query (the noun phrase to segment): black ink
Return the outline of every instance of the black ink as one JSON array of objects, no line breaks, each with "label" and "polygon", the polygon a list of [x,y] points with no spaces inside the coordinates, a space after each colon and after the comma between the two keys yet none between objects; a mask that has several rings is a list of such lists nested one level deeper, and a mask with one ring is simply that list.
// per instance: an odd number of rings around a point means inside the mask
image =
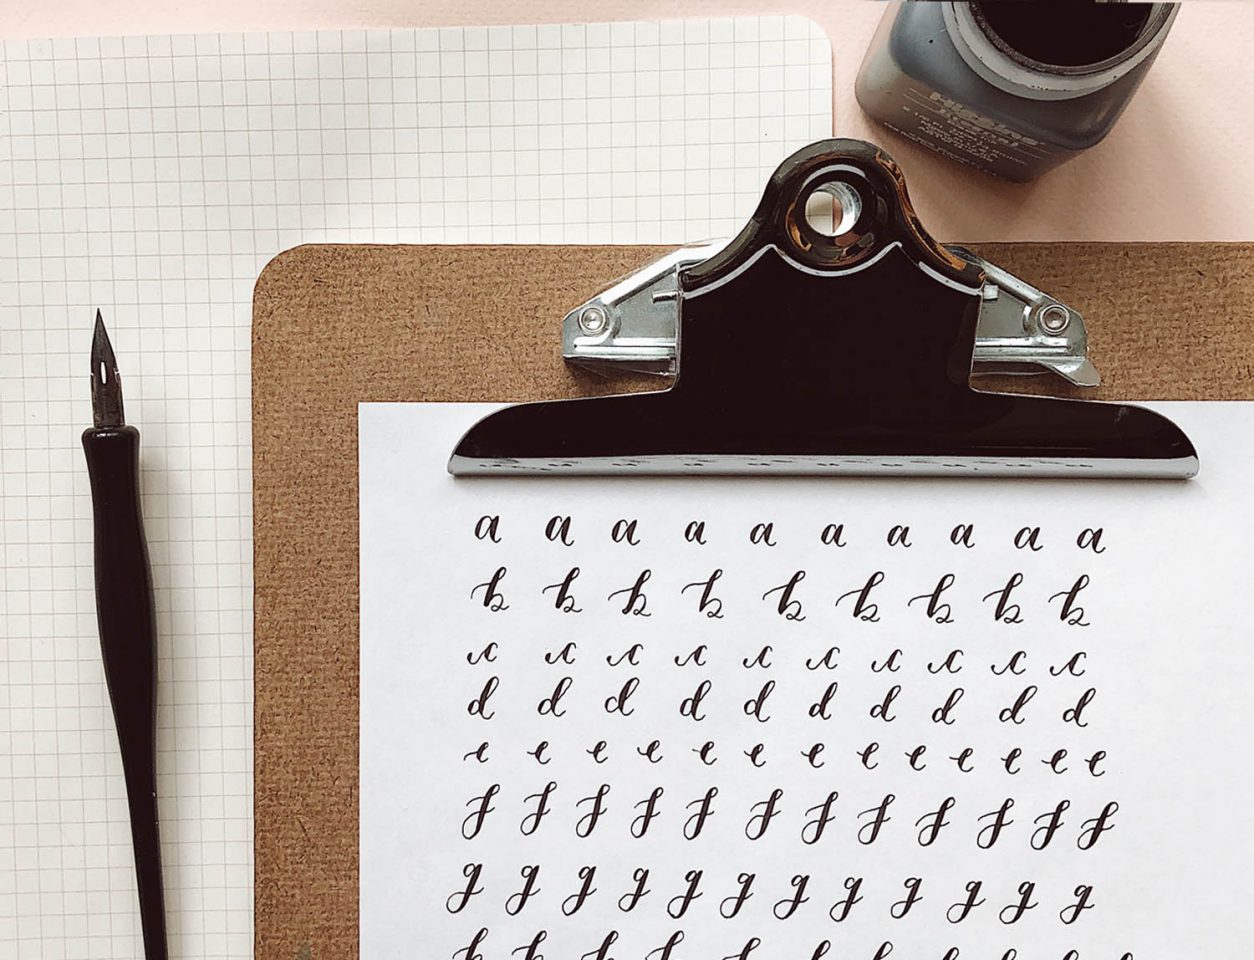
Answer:
[{"label": "black ink", "polygon": [[706,717],[701,711],[702,702],[711,689],[711,681],[705,679],[700,682],[692,695],[681,702],[679,709],[680,716],[688,717],[696,722],[702,722]]},{"label": "black ink", "polygon": [[712,786],[706,792],[704,796],[687,804],[685,809],[690,809],[695,806],[699,809],[685,820],[683,833],[687,840],[694,840],[699,836],[707,821],[714,811],[712,805],[714,799],[718,794],[717,786]]},{"label": "black ink", "polygon": [[911,606],[917,601],[927,599],[926,616],[939,624],[949,624],[953,622],[951,604],[941,602],[941,598],[944,592],[952,586],[956,579],[955,575],[947,573],[940,578],[933,590],[929,593],[921,594],[910,599],[907,605]]},{"label": "black ink", "polygon": [[632,666],[639,666],[639,655],[644,651],[644,645],[641,643],[635,643],[622,654],[616,658],[611,655],[607,655],[606,660],[608,665],[612,667],[617,667],[625,662]]},{"label": "black ink", "polygon": [[767,680],[762,686],[757,696],[746,701],[743,706],[743,710],[746,716],[752,717],[760,723],[769,722],[770,715],[765,713],[766,703],[775,687],[775,681]]},{"label": "black ink", "polygon": [[579,613],[583,610],[577,606],[571,588],[574,581],[580,574],[579,566],[573,566],[563,580],[557,583],[546,586],[541,590],[544,595],[553,590],[557,591],[554,603],[554,608],[563,613]]},{"label": "black ink", "polygon": [[765,592],[761,597],[764,601],[773,594],[778,592],[780,596],[776,608],[778,613],[786,619],[792,621],[801,621],[806,620],[801,602],[792,598],[793,593],[799,583],[805,579],[806,574],[804,570],[797,570],[787,582]]},{"label": "black ink", "polygon": [[783,790],[776,787],[766,799],[750,806],[751,814],[745,828],[745,836],[752,841],[760,840],[766,833],[775,817],[779,814],[779,803],[783,795]]},{"label": "black ink", "polygon": [[952,715],[958,704],[964,696],[964,688],[958,687],[952,690],[944,703],[932,712],[932,722],[948,726],[953,725],[956,721]]},{"label": "black ink", "polygon": [[1044,765],[1048,766],[1054,774],[1064,774],[1068,768],[1062,765],[1069,752],[1064,748],[1060,748],[1054,752],[1052,756],[1041,761]]},{"label": "black ink", "polygon": [[1003,588],[990,592],[983,597],[983,601],[986,602],[994,597],[998,598],[994,611],[994,619],[1007,624],[1016,624],[1022,622],[1020,605],[1010,603],[1010,597],[1015,588],[1021,585],[1024,579],[1021,573],[1016,572],[1012,575]]},{"label": "black ink", "polygon": [[992,673],[998,676],[1002,676],[1008,673],[1015,676],[1021,676],[1027,669],[1022,665],[1023,661],[1027,659],[1027,653],[1023,650],[1017,650],[1002,668],[998,668],[995,664],[990,667]]},{"label": "black ink", "polygon": [[547,931],[539,930],[530,942],[522,945],[511,951],[511,955],[516,955],[520,953],[524,953],[522,960],[545,960],[544,955],[538,952],[540,946],[547,938]]},{"label": "black ink", "polygon": [[742,665],[747,669],[751,669],[755,667],[760,667],[765,669],[769,669],[771,665],[769,656],[773,648],[769,645],[764,645],[755,658],[743,658]]},{"label": "black ink", "polygon": [[483,590],[484,594],[482,602],[482,606],[492,612],[499,612],[510,608],[498,588],[507,573],[507,568],[502,566],[497,569],[489,580],[475,586],[471,592],[472,600],[478,591]]},{"label": "black ink", "polygon": [[915,772],[920,772],[926,769],[927,765],[922,759],[927,749],[926,745],[920,744],[911,750],[906,752],[908,766]]},{"label": "black ink", "polygon": [[545,529],[545,538],[551,542],[559,542],[568,547],[574,544],[570,531],[572,520],[571,516],[554,515],[547,523]]},{"label": "black ink", "polygon": [[683,667],[693,663],[697,666],[705,666],[705,655],[708,649],[704,643],[694,648],[686,657],[682,659],[677,655],[672,659],[677,666]]},{"label": "black ink", "polygon": [[1098,816],[1083,822],[1081,832],[1077,840],[1077,848],[1086,851],[1092,849],[1103,834],[1114,829],[1113,818],[1119,809],[1119,803],[1112,801],[1106,804]]},{"label": "black ink", "polygon": [[1007,798],[997,810],[982,815],[977,818],[978,822],[982,822],[991,818],[991,822],[984,826],[978,831],[976,843],[978,847],[985,850],[990,849],[995,845],[1004,829],[1015,822],[1009,818],[1009,813],[1015,804],[1013,798]]},{"label": "black ink", "polygon": [[876,719],[880,719],[886,722],[891,722],[897,718],[890,713],[895,700],[900,693],[902,689],[900,685],[893,685],[886,693],[883,699],[880,703],[873,706],[870,711],[870,716]]},{"label": "black ink", "polygon": [[819,719],[826,720],[830,719],[829,707],[839,688],[839,681],[831,681],[826,687],[819,699],[812,703],[808,709],[808,715],[813,719]]},{"label": "black ink", "polygon": [[1062,714],[1062,718],[1065,723],[1072,723],[1081,728],[1089,726],[1083,718],[1085,711],[1095,698],[1096,690],[1090,686],[1081,696],[1074,707],[1066,709]]},{"label": "black ink", "polygon": [[507,897],[505,908],[506,913],[512,916],[517,916],[532,897],[540,892],[536,887],[540,866],[536,864],[522,866],[520,873],[524,882],[521,890]]},{"label": "black ink", "polygon": [[637,747],[637,753],[652,764],[660,763],[663,758],[660,752],[660,741],[655,739],[650,742],[646,747]]},{"label": "black ink", "polygon": [[1015,548],[1021,550],[1026,548],[1033,552],[1039,552],[1044,546],[1037,543],[1041,533],[1041,528],[1039,527],[1023,527],[1014,536],[1013,541]]},{"label": "black ink", "polygon": [[608,953],[609,947],[619,939],[619,933],[615,930],[610,930],[598,948],[582,955],[578,960],[615,960]]},{"label": "black ink", "polygon": [[1038,904],[1030,899],[1035,889],[1035,883],[1024,881],[1019,885],[1018,890],[1020,897],[1018,901],[1003,908],[998,914],[999,920],[1006,925],[1011,925],[1019,921],[1027,911],[1035,908]]},{"label": "black ink", "polygon": [[834,606],[839,607],[842,601],[851,596],[856,597],[852,612],[854,618],[867,622],[879,622],[878,609],[877,604],[869,602],[871,591],[877,586],[884,582],[885,576],[882,571],[875,571],[860,589],[849,591],[839,596]]},{"label": "black ink", "polygon": [[463,869],[463,874],[467,879],[467,883],[461,890],[450,895],[446,900],[446,910],[451,914],[460,913],[468,904],[472,897],[483,892],[483,888],[478,885],[482,871],[482,864],[474,863],[467,863]]},{"label": "black ink", "polygon": [[914,905],[922,900],[920,892],[923,878],[915,877],[910,877],[904,883],[907,893],[905,898],[894,903],[890,909],[890,915],[895,919],[903,919]]},{"label": "black ink", "polygon": [[773,523],[756,523],[751,529],[749,536],[749,541],[755,545],[765,545],[772,548],[778,544],[772,539],[773,533]]},{"label": "black ink", "polygon": [[520,832],[527,837],[534,834],[539,827],[544,817],[549,814],[549,800],[558,786],[555,781],[549,781],[541,792],[530,795],[525,798],[524,802],[536,801],[535,809],[524,817],[520,823]]},{"label": "black ink", "polygon": [[473,666],[477,665],[481,662],[486,662],[490,663],[495,662],[497,658],[496,653],[499,645],[494,641],[490,641],[478,655],[472,652],[467,654],[467,662]]},{"label": "black ink", "polygon": [[577,874],[582,882],[579,890],[565,899],[562,903],[562,911],[565,916],[572,916],[579,911],[589,896],[596,892],[592,885],[596,870],[596,866],[584,865]]},{"label": "black ink", "polygon": [[888,814],[888,810],[896,798],[892,793],[886,795],[878,806],[860,812],[857,816],[861,819],[869,814],[873,814],[871,820],[859,828],[857,835],[858,840],[861,844],[869,846],[875,842],[883,828],[892,819]]},{"label": "black ink", "polygon": [[454,952],[451,956],[453,960],[484,960],[483,955],[478,952],[479,948],[485,941],[489,933],[488,928],[480,928],[467,946]]},{"label": "black ink", "polygon": [[663,786],[657,786],[646,799],[635,804],[635,810],[644,807],[643,812],[633,819],[630,829],[631,835],[637,839],[643,838],[653,820],[661,814],[657,804],[665,792]]},{"label": "black ink", "polygon": [[[860,890],[863,880],[862,878],[847,877],[844,883],[844,887],[847,892],[847,896],[833,904],[829,911],[829,917],[835,922],[842,922],[847,919],[853,907],[863,899],[860,895]],[[887,956],[886,952],[883,956]]]},{"label": "black ink", "polygon": [[936,676],[942,669],[951,674],[955,674],[961,671],[962,667],[957,661],[961,657],[965,655],[962,649],[953,649],[947,656],[944,661],[937,664],[930,662],[927,665],[928,672]]},{"label": "black ink", "polygon": [[634,708],[629,706],[631,698],[639,687],[639,678],[632,676],[624,682],[618,693],[607,698],[604,703],[605,711],[610,714],[616,713],[624,717],[630,717],[634,712]]},{"label": "black ink", "polygon": [[675,948],[686,938],[682,930],[676,930],[663,945],[653,950],[646,954],[644,960],[654,960],[655,955],[658,960],[671,960]]},{"label": "black ink", "polygon": [[493,676],[487,680],[478,697],[468,703],[467,708],[468,715],[480,717],[485,720],[491,720],[495,715],[495,711],[489,711],[489,703],[499,686],[499,677]]},{"label": "black ink", "polygon": [[469,807],[476,808],[463,819],[461,830],[462,836],[468,840],[474,839],[480,832],[488,814],[494,812],[495,808],[491,805],[493,800],[500,792],[501,788],[500,784],[493,784],[481,795],[473,798],[465,804]]},{"label": "black ink", "polygon": [[652,615],[647,612],[647,598],[643,591],[643,586],[651,577],[651,569],[644,569],[631,587],[612,592],[606,599],[611,600],[626,593],[627,599],[621,611],[623,615],[632,615],[648,617]]},{"label": "black ink", "polygon": [[615,522],[611,530],[611,537],[614,543],[625,542],[632,546],[639,545],[640,541],[636,539],[637,525],[637,520],[621,519]]},{"label": "black ink", "polygon": [[951,923],[956,924],[964,921],[973,909],[984,904],[987,901],[977,899],[982,886],[981,881],[971,881],[966,884],[967,897],[965,901],[960,901],[952,905],[946,912],[946,918]]},{"label": "black ink", "polygon": [[544,656],[545,664],[552,665],[560,661],[568,666],[575,663],[574,654],[577,649],[577,644],[573,641],[568,641],[561,650],[555,653],[551,652],[546,652]]},{"label": "black ink", "polygon": [[1029,684],[1019,695],[1011,706],[1002,709],[999,713],[999,720],[1004,723],[1009,722],[1019,726],[1026,720],[1021,714],[1038,692],[1038,686]]},{"label": "black ink", "polygon": [[724,919],[731,919],[735,918],[748,900],[753,896],[751,888],[756,878],[756,874],[741,872],[738,877],[737,881],[740,885],[738,892],[734,895],[726,898],[720,903],[719,912]]},{"label": "black ink", "polygon": [[591,803],[591,810],[577,821],[575,829],[576,835],[583,839],[589,838],[606,811],[604,800],[610,791],[610,785],[603,783],[595,793],[576,802],[576,808],[581,807],[585,804]]},{"label": "black ink", "polygon": [[1090,582],[1090,578],[1082,573],[1069,590],[1056,593],[1049,598],[1050,603],[1059,598],[1064,598],[1058,618],[1069,625],[1084,627],[1090,625],[1088,621],[1084,621],[1085,609],[1076,603],[1078,595]]},{"label": "black ink", "polygon": [[1031,835],[1030,844],[1033,849],[1039,851],[1046,849],[1058,831],[1064,824],[1063,815],[1071,807],[1070,800],[1062,799],[1056,806],[1052,812],[1037,816],[1032,822],[1038,826]]},{"label": "black ink", "polygon": [[871,742],[861,751],[857,755],[860,759],[864,768],[870,770],[877,768],[879,763],[872,763],[871,759],[879,748],[879,742]]},{"label": "black ink", "polygon": [[832,546],[839,548],[843,548],[847,545],[843,540],[843,524],[828,524],[823,529],[820,535],[820,540],[823,545]]},{"label": "black ink", "polygon": [[723,575],[722,568],[714,570],[706,581],[698,581],[685,585],[681,590],[681,595],[686,593],[692,587],[703,587],[698,606],[698,612],[704,613],[707,618],[719,619],[723,617],[722,611],[723,605],[721,599],[713,596],[712,592],[715,584]]},{"label": "black ink", "polygon": [[1086,651],[1078,651],[1065,663],[1049,669],[1051,676],[1056,677],[1060,676],[1065,672],[1074,677],[1080,677],[1085,674],[1086,670],[1078,666],[1087,656]]},{"label": "black ink", "polygon": [[791,882],[794,892],[792,896],[778,901],[772,909],[774,916],[781,921],[789,919],[801,905],[809,901],[809,898],[805,896],[805,891],[811,876],[798,874],[793,876]]},{"label": "black ink", "polygon": [[1080,917],[1084,911],[1092,909],[1096,905],[1089,903],[1093,890],[1093,886],[1081,884],[1075,888],[1074,894],[1077,898],[1076,902],[1064,908],[1059,914],[1060,921],[1067,925],[1074,924]]},{"label": "black ink", "polygon": [[807,669],[813,671],[817,670],[821,667],[831,670],[836,668],[838,664],[834,657],[840,654],[840,647],[832,646],[827,649],[822,658],[816,660],[813,658],[806,658],[805,665]]},{"label": "black ink", "polygon": [[931,846],[939,836],[941,831],[951,823],[946,817],[956,804],[956,799],[952,796],[948,796],[936,810],[921,817],[916,821],[915,825],[919,830],[917,837],[918,844],[923,847]]},{"label": "black ink", "polygon": [[619,898],[618,905],[620,910],[625,913],[631,912],[650,891],[645,888],[649,875],[649,870],[642,867],[634,869],[633,876],[636,885],[633,890]]},{"label": "black ink", "polygon": [[1105,547],[1100,545],[1103,532],[1103,528],[1087,528],[1081,532],[1077,538],[1077,547],[1082,550],[1087,549],[1091,550],[1093,553],[1100,554],[1105,552]]},{"label": "black ink", "polygon": [[836,818],[832,808],[839,797],[839,791],[832,790],[823,803],[812,807],[804,811],[807,817],[814,815],[812,819],[806,821],[801,832],[802,841],[807,845],[813,845],[820,841],[828,825]]},{"label": "black ink", "polygon": [[561,702],[573,684],[573,678],[564,675],[557,683],[550,695],[540,701],[537,707],[537,713],[542,716],[550,715],[556,718],[564,716],[565,712],[561,707]]},{"label": "black ink", "polygon": [[900,668],[898,661],[904,654],[900,648],[895,648],[883,662],[873,660],[870,665],[872,672],[880,673],[886,670],[892,673],[896,673]]}]

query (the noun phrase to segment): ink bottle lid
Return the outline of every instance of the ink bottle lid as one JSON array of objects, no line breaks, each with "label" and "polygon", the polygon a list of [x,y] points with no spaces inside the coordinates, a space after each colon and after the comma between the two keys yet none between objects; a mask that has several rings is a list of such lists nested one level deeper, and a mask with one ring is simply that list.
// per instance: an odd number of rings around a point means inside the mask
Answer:
[{"label": "ink bottle lid", "polygon": [[959,2],[948,0],[941,5],[947,31],[960,57],[983,79],[1007,93],[1039,100],[1062,100],[1089,95],[1110,86],[1150,58],[1165,40],[1179,10],[1176,3],[1053,3],[1000,1],[988,2]]}]

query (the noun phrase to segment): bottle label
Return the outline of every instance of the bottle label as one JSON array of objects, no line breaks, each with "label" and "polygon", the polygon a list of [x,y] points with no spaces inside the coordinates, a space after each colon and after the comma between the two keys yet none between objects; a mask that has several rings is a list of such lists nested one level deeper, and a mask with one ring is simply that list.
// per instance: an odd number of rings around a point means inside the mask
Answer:
[{"label": "bottle label", "polygon": [[1065,160],[1069,152],[1026,135],[979,112],[968,105],[936,92],[910,85],[903,85],[901,91],[899,119],[886,118],[889,125],[903,134],[948,156],[1011,179],[1023,179],[1035,176]]}]

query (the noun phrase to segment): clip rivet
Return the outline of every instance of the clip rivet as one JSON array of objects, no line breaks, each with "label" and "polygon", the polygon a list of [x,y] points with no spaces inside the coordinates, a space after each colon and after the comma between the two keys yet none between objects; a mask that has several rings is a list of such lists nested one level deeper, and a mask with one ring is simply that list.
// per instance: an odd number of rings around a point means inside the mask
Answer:
[{"label": "clip rivet", "polygon": [[1066,330],[1070,322],[1070,312],[1060,304],[1054,303],[1043,308],[1038,317],[1038,321],[1042,329],[1051,334],[1059,334]]},{"label": "clip rivet", "polygon": [[608,319],[606,312],[603,308],[594,305],[584,308],[579,317],[579,325],[584,332],[590,334],[599,334],[605,330]]}]

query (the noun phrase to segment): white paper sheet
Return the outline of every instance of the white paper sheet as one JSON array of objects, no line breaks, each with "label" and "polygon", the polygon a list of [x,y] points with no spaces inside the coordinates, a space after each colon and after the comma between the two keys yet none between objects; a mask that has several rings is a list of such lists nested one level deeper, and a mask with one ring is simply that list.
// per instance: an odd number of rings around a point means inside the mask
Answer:
[{"label": "white paper sheet", "polygon": [[1162,404],[1196,441],[1203,470],[1194,482],[637,479],[451,479],[444,464],[457,438],[487,407],[458,405],[364,405],[361,409],[361,953],[365,960],[406,955],[436,960],[758,958],[1100,960],[1244,956],[1254,934],[1246,881],[1254,840],[1248,808],[1254,653],[1248,628],[1254,404]]}]

